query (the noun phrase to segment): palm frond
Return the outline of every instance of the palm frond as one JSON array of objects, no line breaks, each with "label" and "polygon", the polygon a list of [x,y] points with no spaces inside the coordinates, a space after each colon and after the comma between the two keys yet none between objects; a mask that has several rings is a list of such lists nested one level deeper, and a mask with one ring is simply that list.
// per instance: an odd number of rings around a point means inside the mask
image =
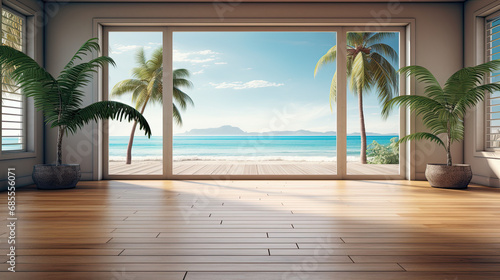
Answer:
[{"label": "palm frond", "polygon": [[350,78],[350,88],[355,94],[361,90],[370,88],[372,84],[372,76],[369,72],[370,70],[368,66],[369,64],[368,59],[368,55],[360,51],[356,56],[353,61],[351,73]]},{"label": "palm frond", "polygon": [[187,108],[187,104],[189,104],[194,107],[194,103],[192,99],[188,95],[178,88],[176,87],[174,87],[173,92],[173,96],[174,100],[178,103],[182,110],[184,110]]},{"label": "palm frond", "polygon": [[371,35],[366,40],[367,47],[368,46],[378,43],[387,39],[391,39],[397,36],[397,33],[393,32],[376,32],[372,33],[367,33]]},{"label": "palm frond", "polygon": [[386,103],[397,94],[398,81],[398,77],[397,72],[394,68],[391,63],[386,60],[383,56],[377,53],[372,53],[370,56],[370,68],[373,81],[377,88],[378,94],[378,98],[382,105]]},{"label": "palm frond", "polygon": [[440,110],[438,111],[434,111],[424,112],[420,114],[422,117],[422,121],[425,127],[427,127],[433,135],[446,134],[448,131],[448,122],[444,119],[443,115],[450,113],[445,110]]},{"label": "palm frond", "polygon": [[327,51],[327,53],[320,58],[317,63],[315,67],[314,74],[315,77],[316,75],[318,70],[323,66],[327,64],[335,62],[337,54],[337,46],[335,45]]},{"label": "palm frond", "polygon": [[375,43],[377,44],[370,45],[367,47],[371,48],[372,53],[376,53],[383,57],[388,59],[391,62],[398,62],[399,58],[399,56],[397,52],[390,46],[384,43]]},{"label": "palm frond", "polygon": [[189,78],[190,74],[189,70],[182,68],[178,68],[180,69],[176,69],[173,71],[173,75],[174,79],[183,78]]},{"label": "palm frond", "polygon": [[[163,70],[162,63],[163,57],[162,48],[154,49],[151,59],[147,60],[145,54],[144,49],[139,49],[136,55],[137,67],[133,68],[132,74],[135,79],[130,79],[119,82],[113,89],[114,93],[116,88],[116,95],[123,95],[128,92],[132,93],[132,99],[137,109],[144,108],[150,103],[157,103],[162,104],[163,100]],[[188,105],[194,105],[193,100],[180,88],[190,88],[193,86],[191,81],[188,80],[190,74],[187,69],[175,69],[172,74],[173,84],[173,96],[174,100],[182,110],[186,109]],[[176,123],[182,125],[182,119],[179,111],[175,104],[173,104],[174,112],[173,116]],[[134,83],[129,81],[134,80]]]},{"label": "palm frond", "polygon": [[137,50],[135,57],[136,62],[139,66],[139,68],[147,68],[147,61],[144,49],[145,48],[141,48]]},{"label": "palm frond", "polygon": [[398,72],[407,76],[414,76],[417,81],[426,84],[425,89],[426,94],[430,97],[434,99],[443,104],[446,103],[446,97],[442,88],[438,81],[430,71],[424,67],[420,66],[412,65],[413,66],[408,66],[400,68]]},{"label": "palm frond", "polygon": [[127,79],[121,81],[114,85],[111,92],[111,96],[121,96],[127,94],[127,93],[136,91],[137,89],[144,90],[147,88],[147,83],[146,85],[143,81],[136,79]]},{"label": "palm frond", "polygon": [[335,71],[330,87],[330,91],[329,98],[330,108],[332,112],[333,110],[332,103],[336,103],[337,97],[337,71]]},{"label": "palm frond", "polygon": [[88,55],[89,55],[94,51],[98,52],[100,49],[98,42],[98,38],[91,38],[84,43],[70,60],[66,65],[64,68],[65,69],[71,68],[75,64],[76,60],[83,60],[83,56]]},{"label": "palm frond", "polygon": [[29,56],[13,48],[2,45],[0,48],[0,63],[2,70],[2,75],[7,75],[8,79],[17,85],[17,87],[22,88],[22,92],[25,96],[33,98],[35,107],[39,110],[45,112],[49,122],[53,120],[53,114],[57,115],[59,107],[60,90],[56,79]]},{"label": "palm frond", "polygon": [[453,142],[462,141],[464,138],[464,134],[465,130],[464,127],[463,122],[459,122],[450,127],[450,137],[452,144]]},{"label": "palm frond", "polygon": [[106,56],[103,56],[93,59],[88,62],[79,64],[68,68],[65,68],[57,79],[57,82],[61,90],[61,96],[62,106],[71,109],[77,108],[81,105],[82,99],[85,95],[85,93],[81,88],[91,82],[93,77],[93,74],[97,72],[97,68],[101,67],[108,64],[115,65],[114,60]]},{"label": "palm frond", "polygon": [[433,134],[424,132],[418,132],[403,137],[396,142],[397,146],[405,142],[415,140],[420,140],[425,139],[438,144],[442,146],[442,147],[446,147],[444,143],[440,138]]},{"label": "palm frond", "polygon": [[150,60],[148,60],[148,66],[152,69],[158,69],[162,67],[163,61],[163,50],[160,46],[160,48],[155,49],[152,54]]},{"label": "palm frond", "polygon": [[182,124],[183,124],[181,115],[176,105],[174,103],[173,105],[173,118],[176,123],[178,126],[182,126]]},{"label": "palm frond", "polygon": [[474,89],[482,84],[486,76],[492,72],[500,69],[500,60],[494,60],[473,67],[469,67],[463,68],[454,73],[447,81],[445,85],[444,90],[448,97],[453,99],[449,102],[454,103],[461,99],[465,95],[473,93],[478,94]]},{"label": "palm frond", "polygon": [[471,89],[464,94],[461,94],[457,101],[456,99],[456,104],[454,109],[464,115],[468,109],[473,107],[477,105],[480,101],[484,100],[485,94],[493,93],[500,90],[500,84],[493,83],[489,84],[481,85]]},{"label": "palm frond", "polygon": [[429,112],[435,113],[446,108],[440,103],[430,98],[425,96],[409,95],[404,95],[400,96],[396,96],[383,105],[382,114],[385,117],[387,117],[389,113],[394,107],[398,106],[402,106],[410,109],[411,112],[415,112],[418,116]]},{"label": "palm frond", "polygon": [[147,90],[143,90],[145,91],[140,91],[140,94],[136,95],[135,102],[135,107],[138,111],[139,109],[140,108],[145,108],[147,105],[151,97],[151,96]]},{"label": "palm frond", "polygon": [[363,45],[365,44],[364,39],[364,34],[366,33],[360,32],[349,32],[346,34],[347,44],[355,48],[358,46]]},{"label": "palm frond", "polygon": [[130,106],[116,101],[100,101],[89,105],[83,108],[71,111],[69,116],[71,117],[63,119],[58,125],[62,125],[66,127],[69,132],[74,133],[85,125],[93,121],[109,119],[121,121],[126,120],[129,122],[135,121],[139,124],[139,128],[144,131],[147,136],[150,137],[152,133],[149,125],[146,119],[137,110]]}]

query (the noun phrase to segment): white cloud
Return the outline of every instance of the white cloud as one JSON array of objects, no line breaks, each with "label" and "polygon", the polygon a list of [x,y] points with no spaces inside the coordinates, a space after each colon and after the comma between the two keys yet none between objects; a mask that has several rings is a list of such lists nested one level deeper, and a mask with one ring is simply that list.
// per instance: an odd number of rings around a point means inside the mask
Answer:
[{"label": "white cloud", "polygon": [[[121,54],[125,52],[134,51],[140,48],[144,48],[146,50],[153,48],[151,46],[143,45],[127,45],[117,44],[113,44],[113,45],[111,48],[111,54]],[[147,43],[150,44],[155,44],[153,43]]]},{"label": "white cloud", "polygon": [[204,69],[201,69],[201,70],[194,72],[193,71],[193,75],[196,75],[204,73]]},{"label": "white cloud", "polygon": [[214,83],[209,83],[217,89],[221,89],[232,88],[237,90],[244,89],[256,88],[273,87],[279,87],[284,85],[283,83],[279,83],[271,82],[263,80],[251,80],[253,81],[245,82],[230,82]]},{"label": "white cloud", "polygon": [[220,54],[211,50],[207,50],[188,52],[184,52],[176,50],[174,50],[173,53],[173,60],[176,62],[188,62],[194,64],[208,63],[209,62],[214,61],[219,58],[216,55]]},{"label": "white cloud", "polygon": [[207,55],[213,55],[218,54],[218,53],[211,50],[204,50],[200,51],[194,52],[194,54]]},{"label": "white cloud", "polygon": [[226,62],[216,62],[213,64],[220,65],[225,65],[228,63]]}]

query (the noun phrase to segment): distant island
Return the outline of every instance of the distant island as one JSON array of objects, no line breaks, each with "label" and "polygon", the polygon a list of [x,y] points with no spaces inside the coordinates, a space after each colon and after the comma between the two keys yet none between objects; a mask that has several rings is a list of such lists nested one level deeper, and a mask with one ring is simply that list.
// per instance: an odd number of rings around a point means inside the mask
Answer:
[{"label": "distant island", "polygon": [[[177,136],[258,136],[263,135],[286,136],[336,136],[336,131],[318,132],[311,131],[307,130],[287,131],[272,131],[259,133],[257,132],[247,132],[237,127],[226,125],[219,127],[215,128],[197,129],[193,129],[183,133],[175,134]],[[377,133],[367,132],[367,136],[388,136],[397,135],[397,133],[381,134]],[[351,133],[350,135],[360,135],[360,133]]]}]

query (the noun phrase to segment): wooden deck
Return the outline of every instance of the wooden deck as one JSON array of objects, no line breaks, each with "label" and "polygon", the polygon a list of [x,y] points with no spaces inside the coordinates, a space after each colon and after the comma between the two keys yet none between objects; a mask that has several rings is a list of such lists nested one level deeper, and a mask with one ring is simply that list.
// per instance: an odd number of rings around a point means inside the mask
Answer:
[{"label": "wooden deck", "polygon": [[[336,174],[337,165],[336,162],[298,162],[264,161],[260,162],[256,161],[179,161],[173,163],[173,174],[180,175],[329,175]],[[162,175],[162,161],[136,161],[127,166],[124,162],[109,162],[109,174],[114,175]],[[370,164],[363,165],[356,162],[349,162],[347,172],[351,175],[369,175],[374,174],[391,175],[395,175],[399,174],[399,165],[395,164],[374,165]]]},{"label": "wooden deck", "polygon": [[[30,188],[17,189],[16,273],[7,272],[7,227],[0,227],[1,265],[0,279],[101,280],[119,279],[218,280],[254,279],[263,280],[289,279],[340,280],[485,280],[500,279],[500,190],[477,186],[461,191],[430,188],[426,182],[389,181],[101,181],[79,183],[77,189],[57,191],[40,191]],[[7,225],[7,192],[2,192],[0,198],[0,220]]]}]

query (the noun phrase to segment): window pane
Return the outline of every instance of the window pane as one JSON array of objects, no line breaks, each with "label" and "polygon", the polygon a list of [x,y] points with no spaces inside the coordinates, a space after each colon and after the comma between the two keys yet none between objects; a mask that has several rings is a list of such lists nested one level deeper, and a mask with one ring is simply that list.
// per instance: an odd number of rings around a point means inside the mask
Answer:
[{"label": "window pane", "polygon": [[179,84],[178,88],[187,94],[194,104],[187,103],[183,110],[183,100],[188,96],[175,96],[173,101],[179,110],[183,123],[174,123],[173,155],[173,174],[182,175],[315,175],[336,174],[336,116],[335,103],[330,109],[329,90],[336,68],[336,62],[326,63],[314,78],[315,65],[336,43],[336,34],[332,32],[174,32],[173,37],[174,48],[173,53],[174,71],[188,70],[190,75],[181,76],[193,83],[192,88]]},{"label": "window pane", "polygon": [[387,119],[382,118],[381,112],[385,101],[399,94],[399,83],[397,71],[399,67],[399,43],[400,37],[398,32],[380,32],[376,33],[356,32],[347,32],[347,128],[347,175],[399,175],[399,147],[394,144],[399,137],[400,119],[399,110],[394,109]]},{"label": "window pane", "polygon": [[132,106],[142,113],[150,125],[152,132],[151,138],[146,137],[143,130],[136,127],[134,123],[113,121],[109,121],[109,145],[108,149],[109,161],[109,175],[163,175],[163,125],[162,92],[162,32],[109,32],[109,55],[116,61],[116,67],[109,67],[109,100],[119,101]]},{"label": "window pane", "polygon": [[[20,90],[9,77],[7,68],[2,78],[2,151],[25,151],[25,102]],[[24,17],[14,13],[3,7],[2,12],[2,44],[15,48],[20,51],[24,51]]]},{"label": "window pane", "polygon": [[[486,142],[485,144],[486,148],[495,148],[500,147],[500,96],[500,92],[495,92],[486,95],[486,105],[487,103],[486,118]],[[500,18],[494,18],[496,19],[489,20],[486,26],[486,31],[487,35],[486,37],[487,59],[489,61],[497,59],[500,59]],[[490,74],[489,82],[500,82],[500,72],[494,72]]]}]

